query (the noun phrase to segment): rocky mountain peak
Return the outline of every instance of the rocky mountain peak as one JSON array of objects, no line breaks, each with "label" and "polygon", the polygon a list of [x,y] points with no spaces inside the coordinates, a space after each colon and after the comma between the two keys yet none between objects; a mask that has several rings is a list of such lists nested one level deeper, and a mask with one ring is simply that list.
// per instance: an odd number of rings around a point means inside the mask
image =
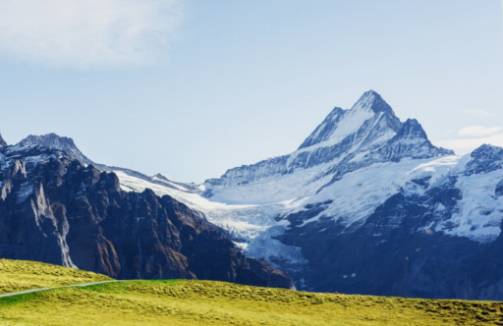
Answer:
[{"label": "rocky mountain peak", "polygon": [[503,148],[487,144],[485,144],[474,150],[470,155],[471,159],[466,165],[465,175],[482,174],[491,172],[503,168]]},{"label": "rocky mountain peak", "polygon": [[503,159],[503,148],[496,146],[488,144],[483,144],[471,153],[471,157],[475,159],[500,160]]},{"label": "rocky mountain peak", "polygon": [[428,139],[427,135],[422,126],[416,119],[408,119],[402,124],[402,128],[399,131],[397,135],[402,138],[411,138],[424,139]]},{"label": "rocky mountain peak", "polygon": [[373,90],[369,90],[364,93],[359,99],[352,107],[351,110],[370,110],[376,113],[381,113],[381,112],[390,114],[394,116],[393,110],[389,104],[384,100],[380,94]]},{"label": "rocky mountain peak", "polygon": [[454,155],[453,151],[439,147],[434,146],[429,140],[427,135],[420,123],[415,119],[407,119],[401,126],[401,127],[394,137],[384,146],[378,150],[378,153],[384,161],[388,161],[397,162],[405,158],[422,159],[438,157],[450,155]]},{"label": "rocky mountain peak", "polygon": [[92,161],[85,156],[79,149],[76,145],[72,138],[60,136],[54,133],[51,133],[43,135],[29,135],[13,147],[19,149],[37,147],[60,151],[65,153],[72,159],[78,160],[83,163],[92,163]]},{"label": "rocky mountain peak", "polygon": [[49,148],[59,149],[63,149],[76,148],[76,146],[72,138],[67,137],[63,137],[53,133],[43,135],[30,135],[28,136],[18,143],[18,145],[28,147],[37,146]]},{"label": "rocky mountain peak", "polygon": [[[338,107],[334,108],[322,122],[306,139],[298,149],[302,149],[325,142],[332,144],[343,141],[347,137],[357,132],[362,128],[370,128],[378,126],[380,128],[390,129],[396,133],[401,127],[401,122],[395,115],[392,109],[389,105],[377,92],[371,90],[364,93],[354,105],[349,110],[345,110]],[[385,122],[384,124],[374,123],[366,123],[373,119],[380,119]]]}]

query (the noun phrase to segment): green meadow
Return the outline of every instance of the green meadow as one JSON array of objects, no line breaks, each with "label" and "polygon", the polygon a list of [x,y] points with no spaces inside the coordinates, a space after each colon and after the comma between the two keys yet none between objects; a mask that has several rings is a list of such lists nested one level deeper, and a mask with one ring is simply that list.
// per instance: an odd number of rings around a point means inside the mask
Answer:
[{"label": "green meadow", "polygon": [[37,287],[56,289],[43,292],[0,298],[0,325],[49,325],[53,326],[82,325],[279,325],[469,325],[503,325],[503,304],[495,302],[478,302],[451,300],[432,300],[310,293],[289,290],[254,287],[218,282],[177,280],[155,281],[128,281],[81,287],[61,288],[73,284],[106,281],[106,276],[38,263],[0,260],[0,292],[5,293]]}]

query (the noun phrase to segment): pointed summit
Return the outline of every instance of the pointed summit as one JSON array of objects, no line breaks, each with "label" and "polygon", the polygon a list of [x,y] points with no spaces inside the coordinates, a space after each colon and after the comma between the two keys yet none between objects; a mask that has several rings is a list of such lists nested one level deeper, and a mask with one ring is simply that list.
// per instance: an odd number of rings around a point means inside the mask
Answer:
[{"label": "pointed summit", "polygon": [[334,108],[318,127],[308,136],[299,148],[299,150],[315,145],[326,142],[333,144],[343,141],[347,137],[357,132],[369,121],[373,119],[383,120],[379,127],[386,129],[390,128],[393,132],[397,132],[401,127],[400,121],[395,115],[392,109],[389,105],[377,92],[371,90],[364,93],[354,105],[348,110],[344,110],[338,107]]},{"label": "pointed summit", "polygon": [[399,132],[398,131],[397,137],[404,139],[405,138],[410,139],[412,138],[428,140],[428,139],[427,135],[422,126],[416,119],[408,119],[403,123],[402,127]]},{"label": "pointed summit", "polygon": [[420,159],[424,159],[445,156],[454,154],[453,151],[439,147],[434,146],[430,141],[426,133],[420,123],[415,119],[408,119],[403,123],[401,128],[398,132],[386,145],[379,149],[378,153],[387,161],[397,162],[405,158]]},{"label": "pointed summit", "polygon": [[369,90],[363,94],[360,98],[353,106],[350,110],[370,110],[376,113],[382,112],[387,113],[394,115],[394,113],[390,105],[382,98],[380,94],[373,90]]}]

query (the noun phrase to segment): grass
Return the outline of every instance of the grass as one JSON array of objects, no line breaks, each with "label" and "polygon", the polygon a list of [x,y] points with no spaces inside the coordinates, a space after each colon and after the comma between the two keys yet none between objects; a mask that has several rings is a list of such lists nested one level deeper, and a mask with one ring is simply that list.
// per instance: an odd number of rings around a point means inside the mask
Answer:
[{"label": "grass", "polygon": [[89,272],[79,271],[79,270],[46,264],[27,261],[16,261],[0,259],[0,294],[13,292],[27,289],[55,287],[74,284],[110,280],[105,276]]},{"label": "grass", "polygon": [[494,302],[473,302],[449,300],[429,300],[340,295],[336,294],[318,294],[276,289],[251,287],[218,282],[171,280],[173,281],[132,281],[93,286],[86,288],[68,288],[0,300],[0,325],[52,325],[206,325],[393,325],[503,325],[503,304]]}]

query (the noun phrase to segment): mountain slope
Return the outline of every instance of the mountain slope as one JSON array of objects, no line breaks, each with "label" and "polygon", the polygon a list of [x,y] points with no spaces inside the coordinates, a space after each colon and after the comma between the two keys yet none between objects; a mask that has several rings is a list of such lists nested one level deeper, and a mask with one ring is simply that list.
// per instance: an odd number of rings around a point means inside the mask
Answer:
[{"label": "mountain slope", "polygon": [[138,193],[121,191],[118,177],[113,173],[99,170],[92,165],[84,165],[66,152],[67,148],[44,147],[33,143],[28,146],[22,144],[1,149],[0,175],[0,257],[41,261],[98,272],[117,278],[195,278],[230,281],[250,284],[289,287],[291,283],[285,275],[262,262],[246,258],[232,242],[226,232],[208,222],[198,213],[168,196],[159,197],[149,190]]},{"label": "mountain slope", "polygon": [[[453,154],[454,152],[433,146],[417,121],[409,120],[403,123],[397,118],[389,105],[375,91],[368,91],[348,110],[335,108],[294,153],[281,156],[252,165],[239,167],[228,171],[219,179],[210,179],[205,184],[206,189],[205,196],[215,200],[229,203],[252,204],[285,200],[314,194],[323,187],[339,179],[346,174],[377,163],[388,162],[399,162],[406,159],[429,159]],[[272,184],[268,192],[264,184]],[[302,182],[301,187],[292,187],[292,183],[297,185]]]}]

